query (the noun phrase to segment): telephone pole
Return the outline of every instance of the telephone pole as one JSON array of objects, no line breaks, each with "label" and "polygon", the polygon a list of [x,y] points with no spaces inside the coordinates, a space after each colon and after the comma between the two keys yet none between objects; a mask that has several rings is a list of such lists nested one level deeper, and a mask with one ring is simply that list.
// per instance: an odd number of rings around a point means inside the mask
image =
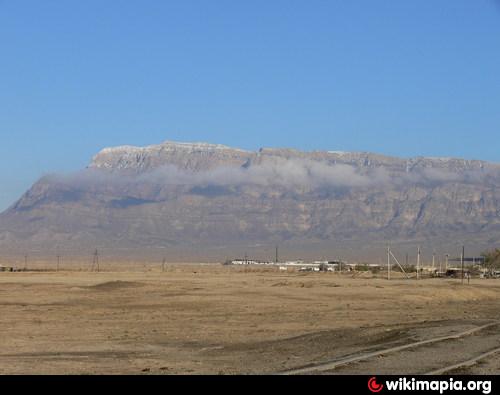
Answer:
[{"label": "telephone pole", "polygon": [[419,245],[418,249],[417,258],[417,280],[420,279],[420,266],[421,250]]},{"label": "telephone pole", "polygon": [[388,279],[389,281],[391,276],[390,263],[390,247],[388,244],[387,251],[387,271]]},{"label": "telephone pole", "polygon": [[464,284],[464,268],[465,250],[465,246],[462,247],[461,262],[461,268],[462,276],[461,274],[462,280],[462,284]]},{"label": "telephone pole", "polygon": [[96,269],[96,271],[99,272],[99,257],[98,250],[96,249],[93,256],[92,270],[93,272],[95,267]]},{"label": "telephone pole", "polygon": [[278,253],[278,245],[276,245],[275,254],[275,262],[277,265],[279,260]]}]

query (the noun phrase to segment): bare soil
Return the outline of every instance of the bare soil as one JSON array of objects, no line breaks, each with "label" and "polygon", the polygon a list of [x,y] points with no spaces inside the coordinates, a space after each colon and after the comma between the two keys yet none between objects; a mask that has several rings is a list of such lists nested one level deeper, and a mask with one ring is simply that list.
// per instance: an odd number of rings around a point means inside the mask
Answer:
[{"label": "bare soil", "polygon": [[[0,273],[0,374],[263,374],[276,373],[368,350],[459,332],[500,318],[500,280],[473,279],[469,284],[461,285],[460,280],[433,279],[417,280],[374,278],[370,273],[354,276],[350,274],[281,272],[273,270],[246,269],[216,265],[169,265],[165,272],[141,265],[140,270],[96,272],[77,271]],[[404,373],[412,372],[412,366],[421,366],[426,352],[405,352]],[[498,370],[498,358],[463,373],[489,373]],[[344,371],[350,373],[372,374],[373,364],[357,364]],[[390,371],[388,365],[384,365],[384,371]],[[415,364],[410,362],[414,354]]]}]

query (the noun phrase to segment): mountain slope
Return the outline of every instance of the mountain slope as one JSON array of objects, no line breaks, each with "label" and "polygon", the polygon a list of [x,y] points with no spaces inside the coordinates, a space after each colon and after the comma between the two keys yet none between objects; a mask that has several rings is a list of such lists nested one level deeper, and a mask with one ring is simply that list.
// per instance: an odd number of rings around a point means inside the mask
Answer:
[{"label": "mountain slope", "polygon": [[134,249],[144,251],[156,248],[195,250],[218,249],[223,257],[234,246],[283,244],[297,247],[300,251],[315,250],[317,246],[367,245],[379,246],[389,240],[435,245],[468,241],[482,248],[500,242],[500,166],[492,163],[449,158],[424,158],[402,159],[367,153],[321,152],[304,152],[287,149],[263,149],[253,152],[212,144],[166,142],[157,146],[108,148],[97,154],[86,170],[67,176],[47,176],[38,181],[16,204],[0,215],[0,247],[20,251],[28,249],[53,250],[57,245],[69,250],[83,250],[96,247],[120,250]]}]

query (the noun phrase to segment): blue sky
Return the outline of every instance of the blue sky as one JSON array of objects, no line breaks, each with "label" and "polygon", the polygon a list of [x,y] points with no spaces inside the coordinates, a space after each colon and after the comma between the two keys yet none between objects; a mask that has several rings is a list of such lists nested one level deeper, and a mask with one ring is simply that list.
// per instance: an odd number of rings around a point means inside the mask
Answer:
[{"label": "blue sky", "polygon": [[493,0],[425,0],[413,1],[255,0],[251,1],[207,0],[119,0],[0,0],[0,210],[11,204],[41,175],[53,172],[67,172],[84,167],[101,147],[124,144],[145,145],[168,140],[213,142],[249,149],[280,146],[309,150],[317,149],[371,151],[400,156],[455,156],[500,161],[500,2]]}]

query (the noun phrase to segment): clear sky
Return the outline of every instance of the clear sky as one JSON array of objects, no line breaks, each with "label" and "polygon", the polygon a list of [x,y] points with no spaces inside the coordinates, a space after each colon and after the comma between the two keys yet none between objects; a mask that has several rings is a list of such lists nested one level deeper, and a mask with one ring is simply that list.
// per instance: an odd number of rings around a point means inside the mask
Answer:
[{"label": "clear sky", "polygon": [[315,149],[369,151],[400,156],[454,156],[500,161],[500,3],[495,0],[348,0],[175,0],[0,0],[0,210],[13,203],[39,176],[52,172],[67,172],[84,167],[100,148],[121,144],[146,145],[168,140],[213,142],[250,149],[281,146],[309,150]]}]

